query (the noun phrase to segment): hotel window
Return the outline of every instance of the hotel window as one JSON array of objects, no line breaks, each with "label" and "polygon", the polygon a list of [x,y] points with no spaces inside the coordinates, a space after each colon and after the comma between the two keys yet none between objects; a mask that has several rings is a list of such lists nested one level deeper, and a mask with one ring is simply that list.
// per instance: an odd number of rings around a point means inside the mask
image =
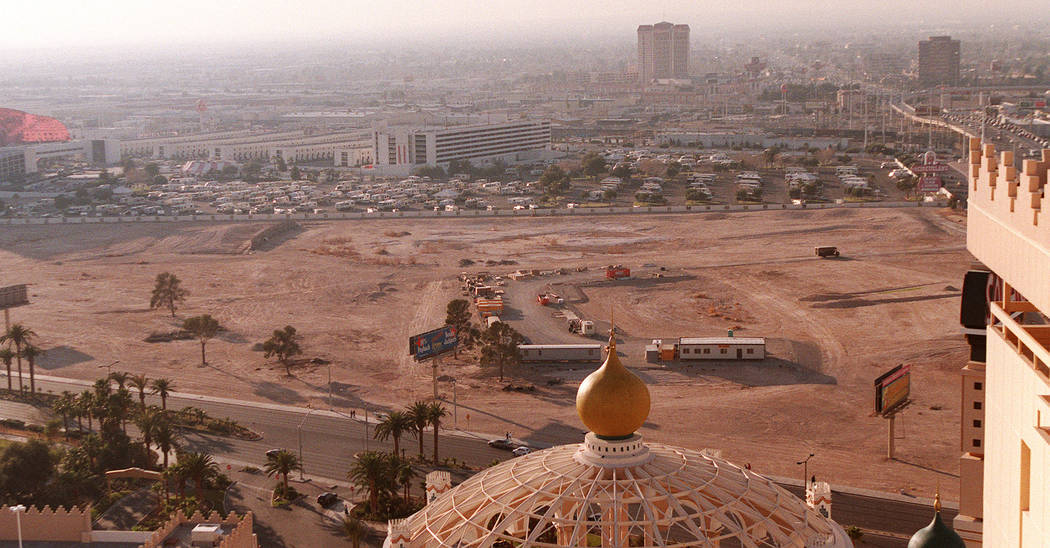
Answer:
[{"label": "hotel window", "polygon": [[973,447],[980,447],[981,445],[981,440],[979,439],[973,439],[972,442]]},{"label": "hotel window", "polygon": [[747,354],[752,354],[754,353],[754,349],[750,348],[749,347],[746,351]]},{"label": "hotel window", "polygon": [[981,382],[974,382],[974,390],[982,390],[983,388],[983,383]]},{"label": "hotel window", "polygon": [[978,428],[980,428],[982,423],[980,419],[974,419],[973,422],[973,427]]},{"label": "hotel window", "polygon": [[723,348],[719,350],[721,354],[725,354],[727,353],[727,349]]},{"label": "hotel window", "polygon": [[978,401],[974,401],[976,402],[973,402],[973,408],[976,410],[981,410],[982,408],[982,402]]},{"label": "hotel window", "polygon": [[710,349],[708,348],[704,348],[703,351],[704,354],[710,354]]}]

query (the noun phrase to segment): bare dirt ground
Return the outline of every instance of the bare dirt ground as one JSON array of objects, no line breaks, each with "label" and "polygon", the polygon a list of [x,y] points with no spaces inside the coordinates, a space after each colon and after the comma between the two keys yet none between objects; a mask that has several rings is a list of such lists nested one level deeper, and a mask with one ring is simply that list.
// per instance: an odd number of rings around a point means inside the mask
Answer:
[{"label": "bare dirt ground", "polygon": [[[505,273],[520,268],[590,267],[587,272],[508,283],[509,319],[536,343],[581,340],[534,300],[535,291],[553,283],[568,297],[570,306],[605,330],[612,310],[626,359],[650,385],[654,408],[642,433],[650,440],[689,447],[721,449],[725,457],[765,473],[802,477],[796,461],[814,452],[809,471],[833,483],[929,496],[937,484],[950,499],[957,493],[959,376],[968,352],[958,330],[958,286],[972,259],[964,247],[964,221],[933,210],[837,210],[555,219],[398,221],[309,223],[254,254],[234,253],[263,225],[161,224],[91,226],[9,226],[0,233],[0,284],[29,283],[32,305],[12,311],[12,319],[34,328],[46,353],[39,366],[46,373],[91,380],[115,359],[118,369],[174,378],[178,390],[299,405],[326,403],[328,366],[307,363],[295,366],[292,378],[255,348],[275,329],[292,324],[304,335],[305,358],[331,360],[336,407],[382,411],[431,394],[430,370],[407,357],[407,336],[442,324],[446,302],[459,296],[459,260],[513,260],[519,265],[470,268]],[[507,381],[537,386],[534,392],[504,392],[490,369],[481,370],[463,355],[445,360],[442,373],[458,377],[459,427],[482,432],[506,432],[540,444],[576,441],[583,430],[573,406],[576,386],[588,370],[563,366],[520,367]],[[642,347],[651,338],[725,334],[726,329],[767,338],[770,357],[761,363],[645,364]],[[871,417],[873,378],[901,362],[913,364],[913,403],[900,420],[897,461],[885,460],[886,421]],[[182,318],[205,313],[216,316],[227,330],[208,344],[208,366],[200,367],[198,342],[145,343],[148,333],[173,330]],[[154,276],[173,271],[192,293],[174,318],[147,306]],[[600,268],[613,262],[634,268],[636,280],[603,282]],[[813,257],[813,245],[839,245],[844,258],[824,261]],[[441,394],[451,399],[451,385],[442,383]],[[564,378],[564,384],[547,386],[551,378]]]}]

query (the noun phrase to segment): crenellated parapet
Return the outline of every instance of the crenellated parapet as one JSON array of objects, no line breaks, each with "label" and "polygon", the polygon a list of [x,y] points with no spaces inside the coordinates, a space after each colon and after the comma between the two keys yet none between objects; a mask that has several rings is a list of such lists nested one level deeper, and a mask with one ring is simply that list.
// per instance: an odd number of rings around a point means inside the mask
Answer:
[{"label": "crenellated parapet", "polygon": [[1040,159],[1025,159],[1019,172],[1016,168],[1013,151],[997,152],[993,144],[984,144],[977,138],[969,140],[969,186],[967,247],[977,258],[1004,279],[1012,287],[1041,310],[1050,311],[1050,285],[1037,273],[1050,271],[1050,217],[1042,214],[1042,203],[1050,169],[1050,149],[1044,149]]},{"label": "crenellated parapet", "polygon": [[17,515],[4,508],[0,515],[0,540],[16,540],[18,527],[20,522],[24,540],[58,542],[80,542],[86,534],[91,534],[91,511],[90,506],[82,508],[73,507],[69,508],[45,506],[41,508],[31,506]]}]

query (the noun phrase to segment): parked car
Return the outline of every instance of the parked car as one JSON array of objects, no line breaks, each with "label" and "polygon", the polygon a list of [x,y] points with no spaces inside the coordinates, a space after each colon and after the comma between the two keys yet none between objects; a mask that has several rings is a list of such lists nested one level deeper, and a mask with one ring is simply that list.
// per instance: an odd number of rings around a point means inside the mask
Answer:
[{"label": "parked car", "polygon": [[282,451],[282,449],[272,449],[265,452],[266,458],[270,458],[274,457]]},{"label": "parked car", "polygon": [[338,495],[333,492],[325,492],[317,496],[317,503],[321,506],[326,508],[334,504],[338,499]]},{"label": "parked car", "polygon": [[528,454],[532,452],[531,448],[524,446],[520,446],[515,448],[512,453],[516,456],[523,456]]}]

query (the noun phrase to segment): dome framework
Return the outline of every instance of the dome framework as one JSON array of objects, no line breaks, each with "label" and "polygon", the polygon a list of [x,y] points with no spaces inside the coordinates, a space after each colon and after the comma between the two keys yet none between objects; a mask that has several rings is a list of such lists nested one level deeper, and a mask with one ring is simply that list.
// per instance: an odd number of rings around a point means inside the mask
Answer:
[{"label": "dome framework", "polygon": [[574,547],[581,546],[626,547],[847,547],[852,545],[840,527],[767,478],[706,453],[658,444],[644,444],[637,434],[629,440],[607,441],[590,434],[584,444],[559,446],[511,460],[485,470],[441,496],[404,522],[409,547]]}]

